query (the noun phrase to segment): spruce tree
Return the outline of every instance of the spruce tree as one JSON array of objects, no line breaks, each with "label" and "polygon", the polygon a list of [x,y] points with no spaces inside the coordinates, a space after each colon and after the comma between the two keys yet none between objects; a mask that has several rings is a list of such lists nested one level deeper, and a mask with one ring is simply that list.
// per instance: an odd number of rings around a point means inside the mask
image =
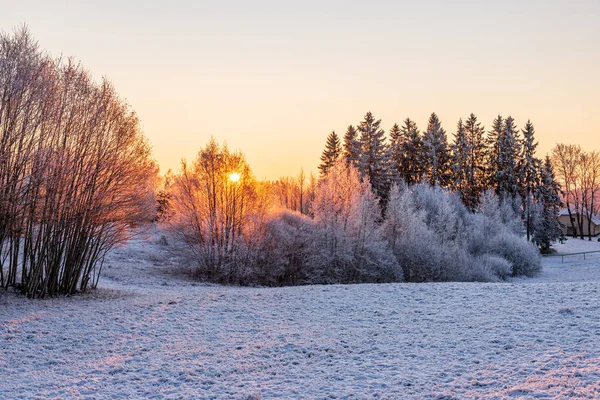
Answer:
[{"label": "spruce tree", "polygon": [[400,175],[399,172],[400,163],[402,162],[401,152],[404,141],[400,127],[396,122],[390,130],[390,144],[389,148],[390,154],[390,169],[393,170],[397,178]]},{"label": "spruce tree", "polygon": [[336,162],[340,156],[342,152],[341,144],[339,138],[334,130],[332,133],[328,135],[325,148],[321,156],[321,163],[318,168],[319,168],[322,177],[326,176],[329,170]]},{"label": "spruce tree", "polygon": [[360,143],[358,139],[358,135],[357,131],[353,125],[349,125],[346,132],[344,136],[343,154],[346,160],[346,164],[347,166],[351,165],[358,168],[358,165],[360,157]]},{"label": "spruce tree", "polygon": [[519,178],[519,191],[523,201],[523,218],[526,228],[527,240],[531,240],[531,235],[533,228],[534,204],[534,194],[538,186],[539,180],[540,160],[535,157],[535,154],[538,143],[534,139],[535,130],[533,124],[528,120],[525,127],[522,131],[523,135],[521,155],[518,168]]},{"label": "spruce tree", "polygon": [[477,120],[477,118],[472,112],[464,124],[466,140],[468,145],[468,155],[466,169],[465,171],[467,179],[463,200],[466,206],[471,210],[476,210],[481,193],[486,189],[486,168],[485,164],[486,154],[486,148],[484,138],[485,130]]},{"label": "spruce tree", "polygon": [[468,163],[470,151],[469,148],[469,143],[466,136],[466,129],[461,118],[458,123],[454,141],[450,147],[450,155],[451,173],[450,186],[452,190],[459,194],[463,203],[466,203],[465,199],[468,193],[467,189],[468,185]]},{"label": "spruce tree", "polygon": [[422,167],[424,170],[424,179],[432,186],[438,185],[445,188],[449,182],[449,165],[450,157],[448,151],[448,147],[446,131],[441,127],[441,122],[436,114],[432,113],[429,119],[427,128],[423,135],[422,142],[422,149],[421,153]]},{"label": "spruce tree", "polygon": [[401,179],[407,184],[413,184],[421,181],[422,173],[422,169],[420,164],[421,158],[421,145],[422,147],[421,137],[416,123],[409,118],[405,118],[402,128],[400,127],[397,139],[392,138],[393,145],[391,149],[392,151],[392,158],[395,164],[399,179]]},{"label": "spruce tree", "polygon": [[562,202],[560,196],[561,187],[556,179],[550,157],[546,156],[543,164],[540,169],[539,180],[539,185],[535,193],[536,201],[536,210],[534,219],[532,241],[539,246],[542,253],[547,252],[552,244],[558,239],[563,236],[561,225],[558,219],[558,215]]},{"label": "spruce tree", "polygon": [[497,195],[499,195],[498,191],[499,181],[498,171],[501,169],[501,160],[500,160],[502,136],[504,132],[504,118],[499,114],[492,122],[492,127],[486,138],[487,156],[487,186],[494,189]]},{"label": "spruce tree", "polygon": [[390,174],[389,170],[390,162],[390,153],[388,146],[385,142],[385,132],[380,126],[382,120],[376,120],[372,113],[368,112],[365,116],[363,121],[357,127],[360,137],[361,152],[359,162],[359,171],[362,178],[367,177],[372,186],[374,193],[381,198],[385,198],[390,186]]},{"label": "spruce tree", "polygon": [[521,149],[520,147],[519,134],[513,118],[509,116],[505,121],[502,133],[499,138],[499,143],[498,147],[499,151],[497,166],[495,177],[496,184],[495,189],[497,194],[501,197],[515,197],[519,194],[518,171],[518,166]]}]

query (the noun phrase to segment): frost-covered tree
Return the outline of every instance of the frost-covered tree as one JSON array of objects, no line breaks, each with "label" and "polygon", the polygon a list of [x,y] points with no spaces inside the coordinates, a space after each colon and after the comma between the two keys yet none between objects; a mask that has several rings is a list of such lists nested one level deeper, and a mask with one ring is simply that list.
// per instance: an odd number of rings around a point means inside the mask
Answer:
[{"label": "frost-covered tree", "polygon": [[12,287],[29,297],[37,298],[61,294],[68,295],[97,286],[105,254],[115,246],[130,237],[132,226],[152,221],[156,214],[155,190],[157,167],[152,159],[150,147],[141,132],[138,117],[118,95],[112,84],[106,80],[97,81],[78,63],[71,59],[54,59],[40,48],[24,26],[11,34],[0,34],[0,286],[6,289]]},{"label": "frost-covered tree", "polygon": [[539,184],[539,178],[540,160],[534,156],[538,144],[535,140],[534,136],[535,132],[533,124],[528,120],[522,132],[523,136],[521,151],[521,155],[518,167],[519,177],[519,189],[521,197],[523,200],[523,219],[525,223],[527,240],[530,240],[533,229],[533,219],[535,211],[535,201],[534,196]]},{"label": "frost-covered tree", "polygon": [[469,212],[456,194],[444,189],[421,184],[413,186],[394,186],[391,191],[385,220],[382,226],[389,244],[404,272],[405,281],[492,281],[502,279],[510,275],[535,275],[540,269],[539,255],[535,247],[523,239],[520,229],[516,229],[515,224],[520,223],[520,215],[511,211],[512,204],[500,201],[493,191],[486,191],[480,200],[478,213]]},{"label": "frost-covered tree", "polygon": [[334,282],[393,281],[401,279],[401,273],[393,256],[387,249],[376,220],[380,219],[381,211],[378,205],[379,201],[372,192],[368,179],[360,179],[358,171],[352,166],[346,167],[345,162],[338,162],[332,168],[329,173],[319,184],[312,207],[315,222],[318,229],[313,261],[316,273],[315,282]]},{"label": "frost-covered tree", "polygon": [[244,257],[248,245],[256,233],[255,225],[260,218],[263,204],[257,194],[255,180],[242,152],[232,152],[225,146],[221,146],[212,138],[207,145],[199,151],[194,163],[190,166],[184,161],[173,185],[173,193],[171,201],[173,212],[169,222],[174,233],[189,246],[198,265],[198,273],[211,280],[230,283],[239,283],[245,266]]},{"label": "frost-covered tree", "polygon": [[329,170],[336,162],[341,155],[342,151],[341,143],[339,138],[334,130],[332,133],[328,135],[325,148],[321,156],[321,163],[318,168],[320,169],[321,176],[325,176]]},{"label": "frost-covered tree", "polygon": [[421,181],[423,172],[420,160],[422,159],[421,155],[422,143],[420,134],[416,123],[409,118],[407,118],[399,129],[392,138],[391,155],[394,165],[398,173],[398,178],[402,180],[407,184],[413,184]]},{"label": "frost-covered tree", "polygon": [[471,253],[476,256],[488,256],[499,257],[509,262],[510,269],[496,273],[516,276],[535,276],[541,269],[539,253],[534,245],[523,239],[521,229],[515,229],[515,223],[520,221],[519,215],[510,211],[513,209],[510,198],[502,200],[491,190],[484,192],[480,200],[477,213],[472,218],[472,229],[470,229],[469,248]]},{"label": "frost-covered tree", "polygon": [[376,120],[371,112],[367,112],[362,122],[358,125],[357,129],[360,134],[360,141],[361,151],[358,168],[360,174],[362,178],[367,178],[370,183],[375,194],[381,198],[385,198],[390,186],[390,154],[388,146],[385,142],[385,133],[381,126],[381,120]]},{"label": "frost-covered tree", "polygon": [[450,179],[449,166],[450,156],[448,150],[448,146],[446,133],[441,124],[441,122],[436,114],[432,113],[429,119],[427,128],[423,134],[422,141],[421,157],[422,167],[424,171],[424,180],[432,186],[438,185],[444,187],[448,185]]},{"label": "frost-covered tree", "polygon": [[533,229],[532,242],[539,246],[542,252],[547,252],[552,244],[562,236],[562,230],[558,220],[558,216],[562,202],[560,198],[560,184],[557,182],[550,157],[546,156],[543,164],[540,169],[540,184],[537,189],[535,194],[536,202],[536,207],[533,224]]},{"label": "frost-covered tree", "polygon": [[343,150],[343,154],[346,160],[346,164],[358,167],[361,152],[360,143],[357,130],[353,125],[349,125],[346,132],[344,136]]}]

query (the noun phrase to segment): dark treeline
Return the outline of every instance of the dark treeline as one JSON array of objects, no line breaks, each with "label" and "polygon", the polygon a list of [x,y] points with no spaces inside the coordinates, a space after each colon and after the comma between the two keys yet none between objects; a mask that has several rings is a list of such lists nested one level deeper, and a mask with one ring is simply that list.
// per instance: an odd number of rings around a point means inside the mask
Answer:
[{"label": "dark treeline", "polygon": [[488,132],[474,114],[463,120],[458,121],[453,139],[449,140],[448,135],[437,115],[432,112],[425,129],[422,133],[411,118],[405,119],[402,125],[394,124],[390,130],[388,140],[380,122],[369,111],[356,127],[350,124],[342,140],[334,131],[328,136],[319,167],[322,176],[326,175],[329,169],[339,157],[345,159],[347,164],[356,167],[363,178],[368,178],[375,192],[385,203],[391,186],[400,182],[410,185],[420,183],[449,190],[459,195],[466,208],[473,212],[479,208],[482,194],[491,189],[500,199],[511,199],[516,206],[524,222],[526,239],[531,239],[546,251],[552,242],[560,236],[561,232],[557,217],[561,205],[560,186],[555,177],[553,166],[548,157],[543,160],[536,157],[536,145],[534,125],[528,120],[520,131],[513,118],[498,116],[493,122]]},{"label": "dark treeline", "polygon": [[69,59],[65,61],[54,59],[40,50],[26,30],[22,28],[13,35],[0,34],[0,285],[4,288],[14,287],[31,298],[73,293],[96,285],[104,256],[111,247],[125,239],[128,225],[151,218],[153,200],[152,184],[157,169],[150,156],[150,148],[139,130],[137,117],[119,97],[108,82],[95,83],[81,66]]}]

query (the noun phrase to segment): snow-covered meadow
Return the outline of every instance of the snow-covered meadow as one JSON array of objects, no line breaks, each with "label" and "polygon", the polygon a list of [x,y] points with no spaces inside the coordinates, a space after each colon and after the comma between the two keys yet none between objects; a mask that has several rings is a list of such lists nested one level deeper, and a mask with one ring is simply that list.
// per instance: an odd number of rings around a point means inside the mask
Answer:
[{"label": "snow-covered meadow", "polygon": [[[501,283],[368,284],[271,288],[242,288],[200,284],[175,273],[175,261],[155,231],[111,253],[98,290],[87,295],[34,301],[0,291],[0,398],[208,398],[225,399],[308,398],[587,398],[600,398],[600,254],[593,256],[543,259],[543,273],[534,279],[521,278]],[[600,243],[572,239],[556,248],[563,252],[600,250]]]}]

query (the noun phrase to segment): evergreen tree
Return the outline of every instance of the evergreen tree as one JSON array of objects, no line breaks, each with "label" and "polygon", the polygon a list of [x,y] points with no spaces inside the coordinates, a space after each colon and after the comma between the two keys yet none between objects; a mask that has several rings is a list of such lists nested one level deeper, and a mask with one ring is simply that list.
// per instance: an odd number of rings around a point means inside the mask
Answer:
[{"label": "evergreen tree", "polygon": [[466,169],[465,173],[467,178],[467,182],[463,194],[463,200],[466,206],[471,210],[476,210],[481,193],[486,189],[485,175],[486,176],[485,158],[486,148],[484,138],[485,130],[477,120],[477,118],[472,112],[464,124],[465,134],[468,147],[468,155]]},{"label": "evergreen tree", "polygon": [[163,178],[162,183],[156,194],[156,203],[157,201],[156,212],[157,210],[156,220],[162,222],[168,218],[168,214],[172,197],[172,186],[174,182],[174,175],[171,169],[169,169]]},{"label": "evergreen tree", "polygon": [[451,178],[450,185],[453,191],[459,194],[463,203],[467,204],[465,200],[467,194],[468,180],[468,163],[470,151],[469,148],[469,143],[466,136],[466,131],[462,119],[460,119],[457,125],[454,142],[450,147]]},{"label": "evergreen tree", "polygon": [[495,189],[497,194],[501,197],[515,197],[519,194],[518,169],[519,158],[521,150],[519,140],[519,133],[513,118],[509,116],[505,121],[502,133],[499,137],[498,150],[499,150],[498,157],[495,167]]},{"label": "evergreen tree", "polygon": [[365,116],[363,121],[357,127],[360,134],[360,139],[361,151],[358,168],[362,178],[367,177],[372,186],[374,193],[381,198],[385,198],[390,186],[390,174],[389,170],[390,162],[390,154],[388,146],[385,142],[385,132],[380,126],[382,120],[376,120],[372,113],[368,112]]},{"label": "evergreen tree", "polygon": [[494,189],[498,195],[499,177],[498,172],[501,168],[500,164],[501,164],[500,156],[501,152],[500,145],[501,147],[502,136],[504,132],[504,118],[499,114],[492,122],[492,128],[488,133],[486,140],[488,168],[487,177],[487,186]]},{"label": "evergreen tree", "polygon": [[449,155],[446,131],[441,127],[441,122],[436,114],[432,113],[429,119],[427,128],[423,135],[421,156],[422,162],[422,166],[424,170],[424,179],[432,186],[438,185],[442,187],[447,187],[449,180],[449,165],[450,157]]},{"label": "evergreen tree", "polygon": [[561,226],[558,220],[558,215],[562,202],[560,196],[561,187],[556,179],[550,157],[546,156],[543,164],[540,169],[539,179],[540,183],[535,194],[537,206],[534,221],[534,227],[532,241],[539,246],[542,253],[547,252],[550,247],[555,241],[563,236]]},{"label": "evergreen tree", "polygon": [[325,148],[321,156],[321,163],[318,168],[319,168],[322,177],[326,176],[329,170],[336,162],[340,156],[342,152],[341,144],[340,140],[334,130],[332,133],[328,135]]},{"label": "evergreen tree", "polygon": [[535,157],[536,148],[538,144],[534,139],[535,130],[533,124],[528,120],[525,127],[522,131],[523,135],[521,154],[518,168],[519,176],[519,188],[520,194],[523,200],[523,219],[525,224],[527,236],[527,240],[531,240],[531,234],[533,229],[534,205],[534,195],[539,183],[538,180],[540,164],[540,160]]},{"label": "evergreen tree", "polygon": [[402,160],[400,156],[401,155],[402,147],[404,144],[404,140],[399,124],[395,123],[390,130],[390,144],[389,148],[390,154],[390,168],[398,178],[400,164]]},{"label": "evergreen tree", "polygon": [[403,180],[407,184],[413,184],[421,181],[422,173],[422,169],[420,164],[421,156],[421,145],[422,147],[421,137],[416,123],[409,118],[407,118],[399,129],[397,138],[392,137],[392,159],[395,165],[398,174],[398,178]]},{"label": "evergreen tree", "polygon": [[343,154],[346,160],[346,166],[352,165],[358,169],[358,165],[360,157],[360,143],[358,139],[358,134],[356,130],[353,125],[349,125],[346,132],[344,136]]}]

